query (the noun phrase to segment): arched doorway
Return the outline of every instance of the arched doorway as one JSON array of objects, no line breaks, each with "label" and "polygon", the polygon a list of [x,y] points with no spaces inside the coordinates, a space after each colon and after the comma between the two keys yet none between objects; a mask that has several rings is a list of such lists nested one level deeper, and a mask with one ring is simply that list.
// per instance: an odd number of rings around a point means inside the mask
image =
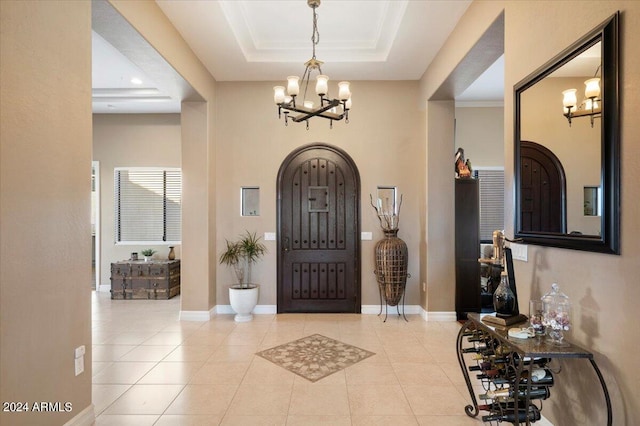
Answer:
[{"label": "arched doorway", "polygon": [[277,219],[278,233],[277,308],[279,313],[290,312],[316,312],[361,313],[360,240],[360,178],[356,165],[348,154],[339,148],[323,143],[314,143],[294,150],[282,163],[277,177]]}]

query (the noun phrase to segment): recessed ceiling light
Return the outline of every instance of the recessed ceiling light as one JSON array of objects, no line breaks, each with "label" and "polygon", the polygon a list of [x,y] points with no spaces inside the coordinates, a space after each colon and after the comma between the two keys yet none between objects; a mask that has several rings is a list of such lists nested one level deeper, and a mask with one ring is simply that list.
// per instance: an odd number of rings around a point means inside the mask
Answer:
[{"label": "recessed ceiling light", "polygon": [[131,79],[131,83],[139,85],[143,83],[144,82],[140,79],[136,77],[135,77]]}]

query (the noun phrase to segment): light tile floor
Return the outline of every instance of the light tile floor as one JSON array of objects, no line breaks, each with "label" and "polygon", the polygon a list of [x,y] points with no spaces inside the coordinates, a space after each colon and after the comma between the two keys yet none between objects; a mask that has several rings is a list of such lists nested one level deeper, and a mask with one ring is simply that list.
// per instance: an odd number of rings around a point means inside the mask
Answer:
[{"label": "light tile floor", "polygon": [[[128,300],[111,301],[108,293],[93,292],[93,401],[97,418],[96,425],[199,425],[368,425],[426,425],[451,426],[482,425],[481,421],[467,417],[463,410],[470,400],[456,357],[455,342],[460,325],[455,322],[426,322],[418,316],[409,316],[409,323],[391,315],[385,324],[377,315],[318,314],[255,315],[251,323],[234,323],[232,315],[218,315],[209,322],[179,321],[180,297],[165,301]],[[308,381],[255,355],[258,351],[310,335],[317,333],[375,352],[374,356],[314,383]]]}]

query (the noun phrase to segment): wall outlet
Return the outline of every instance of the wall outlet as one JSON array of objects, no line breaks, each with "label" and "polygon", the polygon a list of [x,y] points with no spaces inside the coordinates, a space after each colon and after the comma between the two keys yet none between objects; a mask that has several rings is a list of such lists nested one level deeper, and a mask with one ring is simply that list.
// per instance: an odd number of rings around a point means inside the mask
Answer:
[{"label": "wall outlet", "polygon": [[528,254],[528,246],[523,244],[511,243],[510,246],[512,252],[512,256],[514,260],[518,260],[522,261],[527,262]]}]

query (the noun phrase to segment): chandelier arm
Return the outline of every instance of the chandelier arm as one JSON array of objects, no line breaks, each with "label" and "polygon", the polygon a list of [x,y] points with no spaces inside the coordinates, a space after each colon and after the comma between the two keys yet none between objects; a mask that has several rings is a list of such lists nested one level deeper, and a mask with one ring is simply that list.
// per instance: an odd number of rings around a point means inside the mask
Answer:
[{"label": "chandelier arm", "polygon": [[304,85],[304,91],[302,104],[304,104],[304,102],[307,98],[307,92],[309,84],[311,73],[311,68],[308,66],[306,66],[305,71],[304,70],[302,81]]},{"label": "chandelier arm", "polygon": [[301,114],[293,118],[293,122],[299,122],[310,118],[316,116],[318,116],[329,119],[338,120],[342,119],[343,116],[335,113],[329,112],[330,109],[338,105],[339,105],[339,101],[334,99],[324,106],[320,108],[310,111],[298,109],[295,109],[296,112],[300,112]]}]

